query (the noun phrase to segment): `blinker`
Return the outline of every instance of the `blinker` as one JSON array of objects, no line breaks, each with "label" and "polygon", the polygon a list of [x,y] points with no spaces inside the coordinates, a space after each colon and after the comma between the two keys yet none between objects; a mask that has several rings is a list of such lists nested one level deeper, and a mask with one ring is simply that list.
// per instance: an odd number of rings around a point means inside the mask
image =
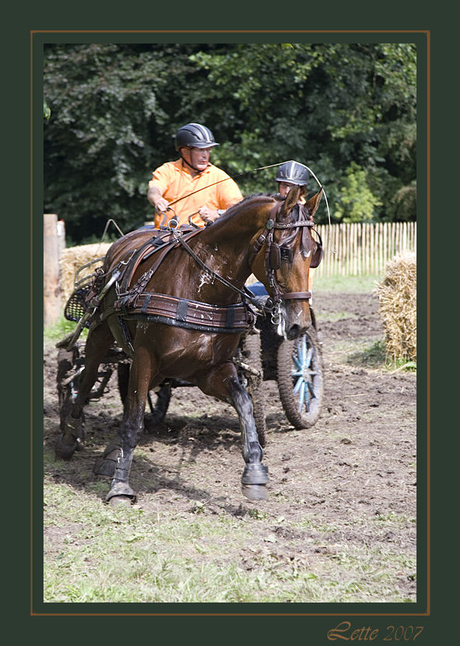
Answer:
[{"label": "blinker", "polygon": [[276,270],[280,268],[281,262],[281,253],[279,245],[273,243],[270,248],[270,265],[271,269]]}]

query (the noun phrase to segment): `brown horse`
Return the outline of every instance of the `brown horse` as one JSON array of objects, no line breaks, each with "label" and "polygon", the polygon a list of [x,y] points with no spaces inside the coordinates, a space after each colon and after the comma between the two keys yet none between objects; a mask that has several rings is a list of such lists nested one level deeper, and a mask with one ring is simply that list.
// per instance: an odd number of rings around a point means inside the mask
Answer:
[{"label": "brown horse", "polygon": [[241,384],[233,360],[241,335],[247,332],[251,317],[245,283],[252,272],[265,285],[272,301],[271,313],[286,338],[292,339],[304,333],[311,324],[308,285],[309,266],[319,247],[311,234],[312,218],[321,198],[321,191],[301,207],[298,203],[298,187],[292,189],[284,201],[269,195],[252,196],[237,204],[210,226],[199,231],[170,230],[165,234],[173,240],[168,244],[159,231],[146,228],[132,232],[116,241],[108,251],[102,270],[101,297],[95,309],[85,348],[85,368],[81,376],[77,398],[62,423],[63,432],[56,445],[56,455],[69,460],[83,437],[83,409],[96,379],[99,365],[115,340],[132,358],[125,408],[116,443],[107,449],[105,457],[116,447],[116,465],[107,499],[110,503],[133,501],[136,497],[128,482],[134,450],[143,430],[145,408],[149,390],[156,388],[167,378],[184,380],[199,387],[204,393],[233,405],[239,417],[245,466],[242,477],[243,493],[250,499],[265,499],[268,478],[253,416],[252,400]]}]

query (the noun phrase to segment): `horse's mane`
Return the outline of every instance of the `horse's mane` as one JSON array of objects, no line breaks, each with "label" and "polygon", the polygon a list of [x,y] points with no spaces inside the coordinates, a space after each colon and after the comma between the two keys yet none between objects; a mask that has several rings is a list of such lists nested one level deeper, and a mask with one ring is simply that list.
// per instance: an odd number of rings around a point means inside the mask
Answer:
[{"label": "horse's mane", "polygon": [[269,193],[256,193],[248,196],[228,209],[227,210],[224,215],[219,218],[219,221],[223,221],[229,219],[244,206],[251,204],[264,203],[270,202],[275,202],[280,200],[279,196]]}]

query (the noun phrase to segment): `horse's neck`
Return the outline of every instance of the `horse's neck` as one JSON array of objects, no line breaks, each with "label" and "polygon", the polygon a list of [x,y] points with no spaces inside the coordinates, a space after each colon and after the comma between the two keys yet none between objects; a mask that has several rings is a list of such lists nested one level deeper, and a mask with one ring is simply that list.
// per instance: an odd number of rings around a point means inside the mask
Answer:
[{"label": "horse's neck", "polygon": [[235,254],[240,255],[250,254],[251,250],[251,241],[257,233],[265,228],[269,216],[276,203],[275,199],[269,198],[254,198],[254,202],[249,202],[245,209],[244,202],[232,208],[232,214],[219,219],[210,227],[203,231],[201,238],[204,243],[217,248],[222,251],[226,250]]},{"label": "horse's neck", "polygon": [[204,230],[197,238],[197,243],[208,250],[209,255],[207,262],[211,268],[218,272],[225,270],[231,280],[243,285],[246,280],[252,272],[250,261],[254,251],[254,237],[265,228],[267,220],[275,202],[268,199],[250,204],[246,210],[243,205],[240,210],[236,210],[232,216],[215,222],[212,226]]}]

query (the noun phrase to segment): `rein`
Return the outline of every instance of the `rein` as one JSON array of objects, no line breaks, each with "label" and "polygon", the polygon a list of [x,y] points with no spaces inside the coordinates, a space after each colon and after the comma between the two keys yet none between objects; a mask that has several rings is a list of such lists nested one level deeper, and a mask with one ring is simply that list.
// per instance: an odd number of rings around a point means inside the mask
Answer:
[{"label": "rein", "polygon": [[259,304],[255,296],[246,288],[241,290],[206,265],[197,255],[184,239],[182,236],[177,235],[176,230],[173,230],[173,236],[183,247],[187,252],[197,263],[201,268],[214,278],[221,282],[223,284],[237,293],[243,298],[243,301],[248,300],[258,309],[260,310]]},{"label": "rein", "polygon": [[[235,180],[248,174],[278,167],[287,162],[281,162],[273,164],[260,167],[231,176],[225,178],[214,182],[204,187],[195,190],[171,202],[169,206],[171,207],[177,203],[197,193],[229,180]],[[325,189],[313,171],[307,166],[306,167],[314,178],[323,194],[324,195],[329,225],[331,221],[329,205]]]}]

